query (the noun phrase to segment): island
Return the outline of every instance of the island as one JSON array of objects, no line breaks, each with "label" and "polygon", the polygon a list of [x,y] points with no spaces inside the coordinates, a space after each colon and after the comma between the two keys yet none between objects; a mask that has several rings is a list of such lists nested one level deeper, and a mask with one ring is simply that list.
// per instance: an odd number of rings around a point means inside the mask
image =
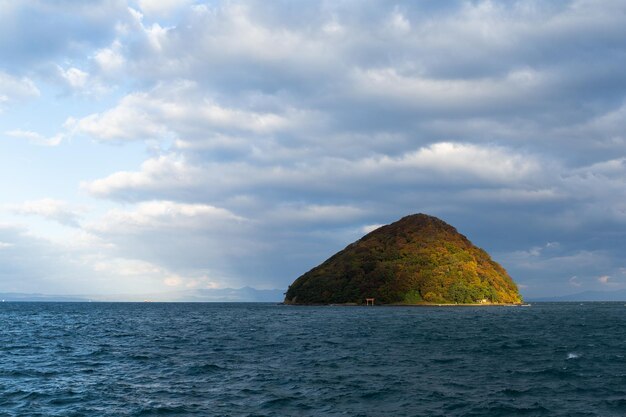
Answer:
[{"label": "island", "polygon": [[435,217],[424,214],[413,214],[405,217],[391,224],[383,226],[371,232],[296,279],[289,287],[285,295],[284,304],[305,305],[336,304],[351,305],[375,304],[380,305],[484,305],[518,304],[522,302],[517,286],[504,268],[492,259],[486,251],[474,245],[452,226]]}]

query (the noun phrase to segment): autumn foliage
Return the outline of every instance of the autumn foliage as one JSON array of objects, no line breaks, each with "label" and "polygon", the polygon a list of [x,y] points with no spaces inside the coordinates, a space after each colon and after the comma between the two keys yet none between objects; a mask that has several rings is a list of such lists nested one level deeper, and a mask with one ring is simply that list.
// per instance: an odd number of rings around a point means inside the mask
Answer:
[{"label": "autumn foliage", "polygon": [[294,304],[364,303],[366,298],[375,298],[377,304],[468,303],[520,303],[521,299],[516,285],[506,271],[483,250],[475,246],[454,228],[438,218],[422,214],[418,214],[405,217],[396,222],[373,231],[300,277],[290,286],[284,302]]}]

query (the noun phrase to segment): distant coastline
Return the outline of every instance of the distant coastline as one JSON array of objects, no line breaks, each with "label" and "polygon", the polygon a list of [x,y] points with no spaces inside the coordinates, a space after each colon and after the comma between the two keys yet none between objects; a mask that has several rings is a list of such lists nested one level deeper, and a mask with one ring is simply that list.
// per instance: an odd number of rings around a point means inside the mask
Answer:
[{"label": "distant coastline", "polygon": [[142,302],[146,301],[159,302],[269,302],[273,303],[282,301],[284,290],[277,289],[263,290],[247,287],[237,288],[195,289],[190,290],[174,291],[163,293],[131,294],[75,294],[71,295],[65,294],[52,294],[5,292],[0,294],[0,300],[7,302]]}]

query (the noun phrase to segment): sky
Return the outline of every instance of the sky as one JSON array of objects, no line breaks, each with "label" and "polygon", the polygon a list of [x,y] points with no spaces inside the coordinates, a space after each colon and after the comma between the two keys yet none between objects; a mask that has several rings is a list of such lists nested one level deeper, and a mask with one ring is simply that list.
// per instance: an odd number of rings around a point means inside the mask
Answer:
[{"label": "sky", "polygon": [[285,289],[293,280],[367,232],[411,213],[428,213],[449,222],[507,269],[526,297],[555,296],[590,290],[626,289],[626,4],[623,0],[583,1],[302,1],[97,0],[86,2],[63,0],[0,0],[0,292],[33,292],[47,294],[143,294],[219,288]]}]

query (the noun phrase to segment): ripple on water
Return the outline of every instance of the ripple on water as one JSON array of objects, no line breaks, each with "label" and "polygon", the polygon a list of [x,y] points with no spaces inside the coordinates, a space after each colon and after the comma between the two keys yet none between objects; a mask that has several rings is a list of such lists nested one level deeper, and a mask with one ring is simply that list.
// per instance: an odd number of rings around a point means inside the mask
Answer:
[{"label": "ripple on water", "polygon": [[319,415],[472,416],[523,415],[576,416],[626,415],[625,332],[626,309],[620,304],[562,304],[536,303],[529,309],[483,308],[454,309],[436,308],[380,308],[372,309],[329,307],[295,308],[265,304],[1,303],[0,318],[0,415],[83,415],[128,416],[150,415],[315,416]]}]

